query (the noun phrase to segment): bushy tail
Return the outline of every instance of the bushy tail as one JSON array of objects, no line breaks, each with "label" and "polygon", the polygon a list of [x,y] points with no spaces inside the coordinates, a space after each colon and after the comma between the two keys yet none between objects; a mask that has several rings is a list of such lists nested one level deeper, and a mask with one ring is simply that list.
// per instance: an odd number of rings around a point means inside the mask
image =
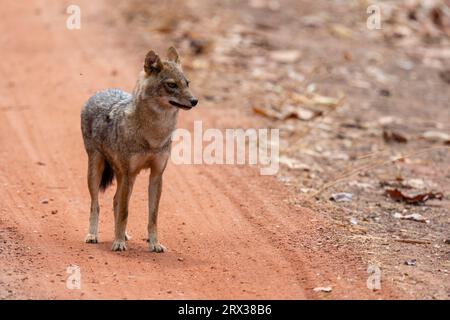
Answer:
[{"label": "bushy tail", "polygon": [[110,164],[106,161],[105,160],[105,164],[101,179],[100,188],[101,191],[105,191],[112,183],[114,178],[114,172]]}]

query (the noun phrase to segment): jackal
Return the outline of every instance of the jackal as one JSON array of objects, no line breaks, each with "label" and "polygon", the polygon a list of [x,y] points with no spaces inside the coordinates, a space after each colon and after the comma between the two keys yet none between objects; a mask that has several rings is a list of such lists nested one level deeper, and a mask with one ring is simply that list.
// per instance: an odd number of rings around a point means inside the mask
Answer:
[{"label": "jackal", "polygon": [[189,82],[183,73],[178,52],[175,48],[169,47],[166,60],[162,60],[152,49],[146,56],[143,70],[139,75],[133,94],[117,89],[107,89],[96,94],[87,101],[81,113],[81,126],[85,148],[88,156],[88,184],[91,200],[89,231],[85,239],[86,243],[98,243],[98,227],[99,207],[98,198],[99,190],[105,191],[116,176],[117,188],[114,198],[115,237],[112,247],[113,251],[126,250],[128,209],[129,200],[137,174],[143,169],[150,168],[148,195],[148,235],[150,251],[163,252],[166,248],[158,242],[157,231],[157,219],[159,202],[162,190],[162,176],[170,154],[172,133],[175,129],[179,109],[188,110],[197,105],[198,101],[189,90]]}]

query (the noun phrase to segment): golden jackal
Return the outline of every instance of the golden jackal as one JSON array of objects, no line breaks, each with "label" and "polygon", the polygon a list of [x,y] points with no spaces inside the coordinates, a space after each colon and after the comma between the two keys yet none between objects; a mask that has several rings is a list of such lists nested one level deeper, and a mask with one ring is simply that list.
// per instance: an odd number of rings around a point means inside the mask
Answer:
[{"label": "golden jackal", "polygon": [[98,196],[99,190],[104,190],[111,184],[115,175],[117,182],[117,188],[114,199],[115,237],[112,247],[113,251],[126,250],[128,209],[128,204],[136,176],[142,169],[151,168],[148,192],[149,217],[148,222],[148,235],[150,251],[163,252],[166,248],[157,241],[157,223],[158,207],[162,189],[162,176],[170,154],[172,133],[175,129],[179,109],[188,110],[197,105],[198,101],[189,90],[189,83],[182,71],[179,55],[176,49],[172,47],[168,49],[167,60],[163,60],[153,51],[149,51],[145,59],[144,69],[139,76],[133,94],[117,89],[108,89],[94,95],[88,100],[81,113],[81,127],[85,146],[88,156],[88,186],[91,198],[91,205],[89,223],[89,232],[84,240],[88,243],[98,243],[98,223],[99,211]]}]

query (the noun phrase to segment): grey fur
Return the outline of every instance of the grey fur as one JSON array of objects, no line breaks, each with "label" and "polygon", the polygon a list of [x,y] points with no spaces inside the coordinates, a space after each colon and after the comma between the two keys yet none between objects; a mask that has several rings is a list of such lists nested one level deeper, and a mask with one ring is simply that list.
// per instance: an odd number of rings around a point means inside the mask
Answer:
[{"label": "grey fur", "polygon": [[126,228],[128,213],[128,204],[136,176],[142,169],[150,168],[149,193],[149,217],[148,232],[151,251],[161,252],[165,249],[157,240],[157,218],[159,201],[162,189],[162,176],[170,154],[171,134],[175,128],[179,109],[189,109],[196,105],[197,101],[190,92],[187,81],[182,71],[178,54],[174,48],[168,50],[169,61],[163,61],[151,50],[147,55],[143,70],[140,74],[133,94],[117,89],[107,89],[96,94],[87,101],[81,113],[81,127],[85,146],[88,156],[88,184],[91,200],[90,227],[85,242],[92,243],[98,242],[98,218],[99,214],[98,195],[100,185],[107,184],[108,164],[113,169],[117,182],[117,190],[114,198],[115,240],[111,250],[125,250],[127,237]]}]

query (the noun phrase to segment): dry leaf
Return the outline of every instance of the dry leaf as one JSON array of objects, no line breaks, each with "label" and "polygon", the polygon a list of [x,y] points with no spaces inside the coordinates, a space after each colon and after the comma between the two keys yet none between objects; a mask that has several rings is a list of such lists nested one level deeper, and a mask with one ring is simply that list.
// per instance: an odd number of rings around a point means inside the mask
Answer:
[{"label": "dry leaf", "polygon": [[295,118],[306,121],[310,120],[322,114],[320,111],[313,111],[299,107],[292,106],[290,105],[285,108],[282,112],[280,112],[268,107],[264,107],[254,106],[252,108],[255,113],[271,118],[278,120],[284,120],[290,118]]},{"label": "dry leaf", "polygon": [[351,38],[353,33],[352,30],[343,25],[337,24],[335,24],[330,27],[330,29],[331,33],[336,36],[342,38]]},{"label": "dry leaf", "polygon": [[383,138],[387,143],[394,142],[403,143],[407,143],[409,139],[402,134],[398,132],[393,131],[388,129],[384,129],[383,132]]},{"label": "dry leaf", "polygon": [[450,135],[446,133],[438,131],[427,131],[423,133],[422,137],[427,140],[435,142],[443,142],[446,144],[450,144]]},{"label": "dry leaf", "polygon": [[252,108],[255,113],[271,118],[279,120],[283,120],[283,114],[282,114],[279,112],[270,108],[265,107],[253,106]]},{"label": "dry leaf", "polygon": [[290,158],[285,156],[281,156],[280,158],[279,156],[279,162],[287,166],[291,169],[295,169],[307,171],[310,171],[310,167],[306,164],[303,163],[296,159]]},{"label": "dry leaf", "polygon": [[312,106],[319,105],[331,107],[335,107],[339,105],[343,98],[337,98],[325,96],[317,94],[306,95],[296,94],[294,93],[291,98],[295,103],[301,104],[307,106]]},{"label": "dry leaf", "polygon": [[424,223],[429,223],[429,220],[428,220],[421,215],[416,213],[412,214],[404,215],[399,213],[395,213],[393,218],[405,220],[409,220]]},{"label": "dry leaf", "polygon": [[385,190],[385,192],[390,198],[396,201],[403,202],[416,205],[425,203],[428,200],[435,199],[442,200],[443,196],[443,194],[439,192],[435,193],[431,192],[415,195],[417,196],[408,196],[402,193],[400,190],[396,189],[389,189]]}]

